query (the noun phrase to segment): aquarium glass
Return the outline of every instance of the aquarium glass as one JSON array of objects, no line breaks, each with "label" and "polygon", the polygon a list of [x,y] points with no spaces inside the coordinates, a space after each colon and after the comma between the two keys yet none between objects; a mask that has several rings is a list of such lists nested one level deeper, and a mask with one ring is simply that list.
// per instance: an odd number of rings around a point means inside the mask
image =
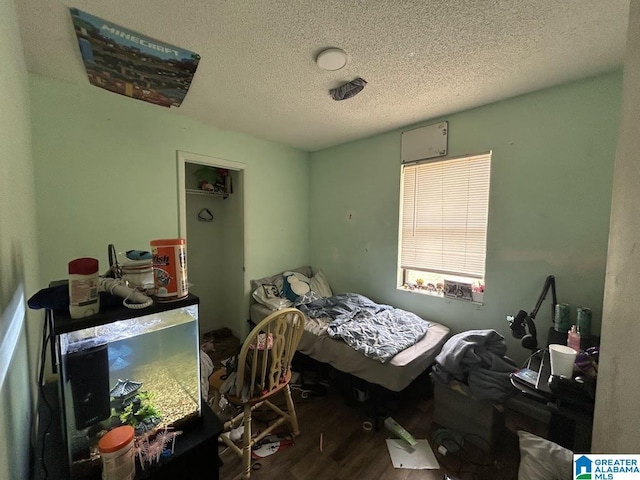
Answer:
[{"label": "aquarium glass", "polygon": [[61,383],[65,429],[72,478],[86,476],[87,470],[100,468],[100,459],[97,445],[99,438],[112,428],[124,424],[132,425],[136,430],[136,436],[166,428],[178,429],[189,421],[200,417],[200,399],[198,325],[198,305],[194,304],[164,311],[76,330],[57,336],[62,378]]}]

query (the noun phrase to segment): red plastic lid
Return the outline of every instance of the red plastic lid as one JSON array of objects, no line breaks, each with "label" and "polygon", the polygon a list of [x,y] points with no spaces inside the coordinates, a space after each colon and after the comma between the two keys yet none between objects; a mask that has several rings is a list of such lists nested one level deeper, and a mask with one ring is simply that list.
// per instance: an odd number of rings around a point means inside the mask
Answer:
[{"label": "red plastic lid", "polygon": [[68,274],[80,274],[85,275],[92,274],[98,272],[99,267],[99,263],[97,259],[84,257],[86,258],[80,258],[73,260],[68,263]]},{"label": "red plastic lid", "polygon": [[161,239],[157,240],[152,240],[150,243],[151,246],[174,245],[182,245],[186,243],[184,239]]},{"label": "red plastic lid", "polygon": [[135,431],[133,427],[128,425],[117,427],[105,434],[99,441],[98,445],[100,453],[112,453],[119,450],[127,445],[133,440]]}]

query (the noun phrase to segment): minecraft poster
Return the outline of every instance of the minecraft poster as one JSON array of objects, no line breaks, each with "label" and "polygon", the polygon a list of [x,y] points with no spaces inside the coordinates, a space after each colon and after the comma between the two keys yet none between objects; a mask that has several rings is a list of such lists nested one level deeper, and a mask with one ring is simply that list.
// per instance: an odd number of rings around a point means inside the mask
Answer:
[{"label": "minecraft poster", "polygon": [[83,12],[75,8],[70,9],[81,54],[89,80],[91,84],[122,95],[167,107],[179,107],[187,94],[200,59],[197,54],[142,35],[107,21]]}]

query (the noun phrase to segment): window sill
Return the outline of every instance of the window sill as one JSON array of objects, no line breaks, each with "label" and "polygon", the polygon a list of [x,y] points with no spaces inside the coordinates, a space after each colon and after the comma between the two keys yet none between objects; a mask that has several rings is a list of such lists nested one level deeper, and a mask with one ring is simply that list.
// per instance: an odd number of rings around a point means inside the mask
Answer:
[{"label": "window sill", "polygon": [[472,298],[466,298],[450,296],[446,296],[441,292],[435,291],[431,291],[426,289],[414,288],[410,288],[402,286],[398,286],[396,290],[404,291],[409,293],[434,297],[450,300],[454,300],[463,302],[470,303],[477,305],[484,305],[483,292],[472,292]]}]

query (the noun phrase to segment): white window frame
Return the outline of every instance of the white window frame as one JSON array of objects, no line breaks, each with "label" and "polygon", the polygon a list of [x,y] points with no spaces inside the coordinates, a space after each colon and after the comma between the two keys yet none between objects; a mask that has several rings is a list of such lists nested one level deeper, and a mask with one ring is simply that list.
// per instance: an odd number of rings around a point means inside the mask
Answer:
[{"label": "white window frame", "polygon": [[[398,278],[400,287],[420,290],[424,288],[419,278],[417,283],[408,278],[425,271],[426,279],[440,278],[444,281],[474,284],[474,291],[484,292],[484,285],[491,163],[492,152],[403,163],[401,175],[398,255]],[[445,294],[441,284],[435,291],[431,283],[427,293]]]}]

